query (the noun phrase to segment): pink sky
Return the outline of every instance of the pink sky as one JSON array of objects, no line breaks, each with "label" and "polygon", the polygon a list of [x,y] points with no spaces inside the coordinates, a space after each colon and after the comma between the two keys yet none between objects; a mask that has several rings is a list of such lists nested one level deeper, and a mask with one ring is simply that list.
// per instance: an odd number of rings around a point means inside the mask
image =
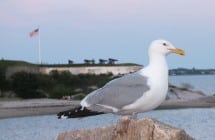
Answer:
[{"label": "pink sky", "polygon": [[[85,58],[101,58],[115,57],[124,62],[132,62],[142,64],[147,62],[147,54],[141,52],[146,52],[148,45],[153,39],[162,38],[167,39],[178,47],[186,48],[187,54],[184,58],[187,62],[182,64],[186,66],[215,67],[215,64],[209,63],[209,60],[215,60],[214,51],[215,42],[214,38],[215,34],[215,0],[182,0],[178,1],[170,0],[83,0],[2,0],[0,3],[0,35],[1,39],[0,44],[0,57],[4,58],[24,60],[28,61],[35,62],[37,56],[36,40],[34,39],[29,40],[28,33],[40,25],[42,50],[44,62],[64,62],[69,58],[73,58],[80,62]],[[172,67],[178,67],[177,61],[181,62],[182,58],[171,56],[170,63]],[[11,53],[11,47],[15,50]],[[24,56],[22,52],[26,52]]]},{"label": "pink sky", "polygon": [[[0,18],[1,22],[0,25],[9,26],[14,26],[14,23],[21,26],[30,26],[36,23],[42,23],[55,22],[56,24],[63,24],[67,25],[74,24],[79,24],[89,22],[89,26],[93,23],[102,22],[107,22],[111,20],[117,20],[120,22],[130,22],[130,20],[135,20],[140,17],[142,18],[137,20],[144,23],[159,22],[164,24],[181,23],[185,22],[193,24],[191,23],[201,22],[202,25],[206,22],[214,22],[215,16],[215,0],[200,0],[202,1],[190,0],[187,1],[183,0],[179,1],[165,0],[159,0],[161,1],[153,0],[148,1],[144,0],[79,0],[61,0],[63,1],[55,0],[8,0],[6,1],[2,1],[0,8],[1,9]],[[62,21],[61,23],[56,23],[59,19]],[[86,26],[87,24],[83,24]]]}]

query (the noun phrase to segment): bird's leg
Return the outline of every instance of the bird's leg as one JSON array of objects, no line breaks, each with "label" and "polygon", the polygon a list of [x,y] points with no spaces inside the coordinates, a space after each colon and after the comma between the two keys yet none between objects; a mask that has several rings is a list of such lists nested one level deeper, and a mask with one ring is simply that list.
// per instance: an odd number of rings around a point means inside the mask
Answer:
[{"label": "bird's leg", "polygon": [[136,120],[137,120],[137,112],[133,112],[130,117],[131,119]]},{"label": "bird's leg", "polygon": [[126,117],[129,117],[127,118],[133,120],[137,120],[137,112],[133,112],[133,113]]}]

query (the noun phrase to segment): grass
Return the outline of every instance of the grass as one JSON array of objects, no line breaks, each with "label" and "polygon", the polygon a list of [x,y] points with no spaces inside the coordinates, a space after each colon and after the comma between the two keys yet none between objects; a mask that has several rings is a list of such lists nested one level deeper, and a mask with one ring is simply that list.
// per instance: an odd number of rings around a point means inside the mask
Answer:
[{"label": "grass", "polygon": [[13,66],[16,65],[14,66],[18,65],[16,66],[30,65],[34,65],[34,64],[23,61],[13,60],[0,60],[0,65],[9,66]]},{"label": "grass", "polygon": [[34,64],[23,61],[9,60],[0,60],[0,67],[2,70],[6,70],[8,67],[13,66],[32,66],[36,64]]}]

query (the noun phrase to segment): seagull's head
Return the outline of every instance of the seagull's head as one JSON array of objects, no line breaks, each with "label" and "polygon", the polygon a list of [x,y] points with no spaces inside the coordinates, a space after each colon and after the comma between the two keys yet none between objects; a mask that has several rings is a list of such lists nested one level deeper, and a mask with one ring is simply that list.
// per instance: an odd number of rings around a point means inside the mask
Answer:
[{"label": "seagull's head", "polygon": [[152,42],[149,49],[149,53],[158,53],[165,56],[171,53],[175,53],[181,55],[185,55],[185,51],[181,49],[174,47],[169,41],[163,40],[156,40]]}]

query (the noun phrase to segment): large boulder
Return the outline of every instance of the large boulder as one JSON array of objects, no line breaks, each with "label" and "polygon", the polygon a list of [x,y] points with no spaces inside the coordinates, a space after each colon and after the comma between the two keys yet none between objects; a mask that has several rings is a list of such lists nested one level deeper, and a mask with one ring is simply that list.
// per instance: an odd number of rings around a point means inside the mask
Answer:
[{"label": "large boulder", "polygon": [[140,120],[136,120],[130,119],[127,117],[123,117],[118,121],[116,125],[109,126],[92,129],[80,130],[71,131],[60,133],[57,139],[58,140],[191,140],[194,139],[190,137],[184,130],[176,128],[158,121],[157,120],[148,118]]}]

